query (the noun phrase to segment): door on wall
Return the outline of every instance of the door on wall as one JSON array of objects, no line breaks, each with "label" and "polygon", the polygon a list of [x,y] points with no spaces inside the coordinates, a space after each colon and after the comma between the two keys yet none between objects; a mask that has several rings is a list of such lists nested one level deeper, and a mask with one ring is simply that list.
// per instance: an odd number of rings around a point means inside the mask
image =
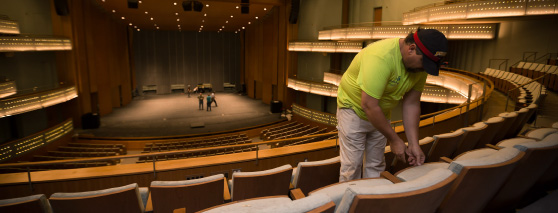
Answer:
[{"label": "door on wall", "polygon": [[373,18],[374,26],[381,26],[382,16],[382,7],[376,7],[378,8],[374,8],[374,16]]}]

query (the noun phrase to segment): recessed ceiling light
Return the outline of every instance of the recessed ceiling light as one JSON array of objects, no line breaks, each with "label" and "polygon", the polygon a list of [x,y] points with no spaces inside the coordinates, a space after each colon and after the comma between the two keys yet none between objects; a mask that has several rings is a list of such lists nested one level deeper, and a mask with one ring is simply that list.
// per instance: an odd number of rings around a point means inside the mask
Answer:
[{"label": "recessed ceiling light", "polygon": [[151,17],[150,20],[153,20],[153,17]]},{"label": "recessed ceiling light", "polygon": [[228,23],[228,21],[225,22]]},{"label": "recessed ceiling light", "polygon": [[115,11],[117,10],[112,10],[113,13],[117,12]]},{"label": "recessed ceiling light", "polygon": [[201,25],[201,29],[202,28],[205,26]]},{"label": "recessed ceiling light", "polygon": [[180,19],[177,19],[177,21],[180,21]]},{"label": "recessed ceiling light", "polygon": [[255,18],[258,19],[257,15]]},{"label": "recessed ceiling light", "polygon": [[206,21],[204,20],[202,20],[202,23]]},{"label": "recessed ceiling light", "polygon": [[159,27],[156,28],[159,29]]},{"label": "recessed ceiling light", "polygon": [[154,24],[154,26],[157,26],[157,24]]},{"label": "recessed ceiling light", "polygon": [[235,31],[236,34],[238,31]]},{"label": "recessed ceiling light", "polygon": [[105,0],[102,0],[102,2],[105,2]]},{"label": "recessed ceiling light", "polygon": [[130,26],[132,26],[132,23],[129,23]]},{"label": "recessed ceiling light", "polygon": [[206,4],[206,7],[209,7],[209,4]]},{"label": "recessed ceiling light", "polygon": [[125,17],[121,17],[121,19],[125,19]]},{"label": "recessed ceiling light", "polygon": [[175,13],[175,15],[178,15],[178,13]]},{"label": "recessed ceiling light", "polygon": [[242,27],[242,29],[245,29],[245,27]]},{"label": "recessed ceiling light", "polygon": [[222,26],[222,28],[225,28],[225,26]]},{"label": "recessed ceiling light", "polygon": [[177,4],[175,1],[174,3],[175,7]]},{"label": "recessed ceiling light", "polygon": [[266,9],[268,8],[264,8],[264,11],[268,10]]},{"label": "recessed ceiling light", "polygon": [[239,9],[239,6],[236,6],[236,9]]},{"label": "recessed ceiling light", "polygon": [[206,12],[204,15],[205,16],[207,16]]},{"label": "recessed ceiling light", "polygon": [[181,25],[178,25],[178,27],[181,27]]},{"label": "recessed ceiling light", "polygon": [[137,29],[137,31],[140,31],[140,29]]},{"label": "recessed ceiling light", "polygon": [[147,10],[146,12],[145,10],[145,14],[148,14]]},{"label": "recessed ceiling light", "polygon": [[233,15],[231,15],[231,18],[233,18]]},{"label": "recessed ceiling light", "polygon": [[134,28],[137,28],[137,26],[134,26]]},{"label": "recessed ceiling light", "polygon": [[248,22],[248,24],[251,24],[251,22]]},{"label": "recessed ceiling light", "polygon": [[137,2],[139,2],[141,5],[142,1],[141,0]]}]

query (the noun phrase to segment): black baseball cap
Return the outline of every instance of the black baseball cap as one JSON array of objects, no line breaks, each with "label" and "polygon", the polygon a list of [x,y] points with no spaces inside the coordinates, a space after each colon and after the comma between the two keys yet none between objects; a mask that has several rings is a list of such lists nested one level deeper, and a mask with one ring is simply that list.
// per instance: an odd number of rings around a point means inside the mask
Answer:
[{"label": "black baseball cap", "polygon": [[445,57],[447,53],[447,39],[444,34],[437,30],[433,29],[421,29],[419,28],[413,35],[414,40],[416,45],[420,49],[423,54],[423,67],[426,72],[431,75],[438,76],[440,66],[442,62],[443,57]]}]

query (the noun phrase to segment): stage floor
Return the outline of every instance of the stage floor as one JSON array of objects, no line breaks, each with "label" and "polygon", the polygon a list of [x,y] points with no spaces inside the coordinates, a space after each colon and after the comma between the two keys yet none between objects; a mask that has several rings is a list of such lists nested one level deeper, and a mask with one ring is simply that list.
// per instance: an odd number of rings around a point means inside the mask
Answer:
[{"label": "stage floor", "polygon": [[112,113],[101,117],[101,126],[97,129],[77,129],[78,133],[83,134],[90,134],[101,137],[140,137],[163,136],[194,134],[229,130],[269,123],[283,119],[279,113],[270,113],[270,105],[265,104],[260,100],[254,100],[246,96],[241,96],[236,93],[216,92],[216,99],[218,106],[212,105],[212,111],[206,111],[206,97],[208,93],[204,93],[204,110],[198,110],[198,100],[196,94],[191,94],[190,99],[186,94],[176,93],[163,95],[147,94],[141,96],[135,97],[131,103],[121,108],[115,108]]}]

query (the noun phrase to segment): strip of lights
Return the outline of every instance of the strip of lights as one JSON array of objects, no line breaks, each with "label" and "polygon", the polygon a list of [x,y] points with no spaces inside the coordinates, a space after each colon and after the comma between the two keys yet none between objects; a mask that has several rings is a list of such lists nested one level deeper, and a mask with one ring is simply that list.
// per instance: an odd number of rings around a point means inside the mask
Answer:
[{"label": "strip of lights", "polygon": [[15,94],[16,94],[17,90],[16,86],[15,81],[11,80],[3,82],[0,83],[0,98],[3,98],[11,96]]},{"label": "strip of lights", "polygon": [[13,20],[4,19],[0,19],[0,34],[20,34],[19,23]]},{"label": "strip of lights", "polygon": [[0,52],[8,52],[31,51],[41,51],[72,50],[72,44],[70,39],[59,37],[37,36],[29,35],[24,36],[4,36],[0,37]]},{"label": "strip of lights", "polygon": [[493,23],[494,24],[455,24],[433,25],[403,25],[381,26],[358,27],[344,28],[344,30],[332,29],[319,31],[319,40],[367,40],[393,38],[404,38],[411,32],[418,28],[427,29],[436,29],[445,34],[448,39],[495,39],[497,24]]},{"label": "strip of lights", "polygon": [[341,53],[358,53],[363,47],[363,42],[338,42],[332,41],[330,42],[289,42],[288,49],[289,51],[310,52],[320,52]]},{"label": "strip of lights", "polygon": [[47,130],[15,141],[9,142],[0,146],[0,162],[9,160],[44,146],[50,143],[59,139],[64,136],[73,132],[73,123],[72,119],[68,119],[62,123]]},{"label": "strip of lights", "polygon": [[292,105],[293,114],[299,116],[303,117],[309,120],[315,121],[321,123],[332,126],[336,126],[337,124],[337,120],[335,115],[333,114],[311,110],[307,108],[294,104]]},{"label": "strip of lights", "polygon": [[75,86],[59,88],[43,92],[31,94],[19,97],[16,97],[4,100],[0,100],[0,118],[10,116],[27,112],[43,108],[61,103],[68,101],[77,97],[77,91]]},{"label": "strip of lights", "polygon": [[557,0],[489,0],[487,1],[471,1],[460,3],[453,3],[442,5],[430,5],[430,7],[426,7],[418,8],[412,11],[403,14],[403,24],[406,25],[417,24],[427,22],[452,20],[461,19],[486,18],[495,17],[512,17],[517,16],[540,15],[558,14],[558,9]]}]

